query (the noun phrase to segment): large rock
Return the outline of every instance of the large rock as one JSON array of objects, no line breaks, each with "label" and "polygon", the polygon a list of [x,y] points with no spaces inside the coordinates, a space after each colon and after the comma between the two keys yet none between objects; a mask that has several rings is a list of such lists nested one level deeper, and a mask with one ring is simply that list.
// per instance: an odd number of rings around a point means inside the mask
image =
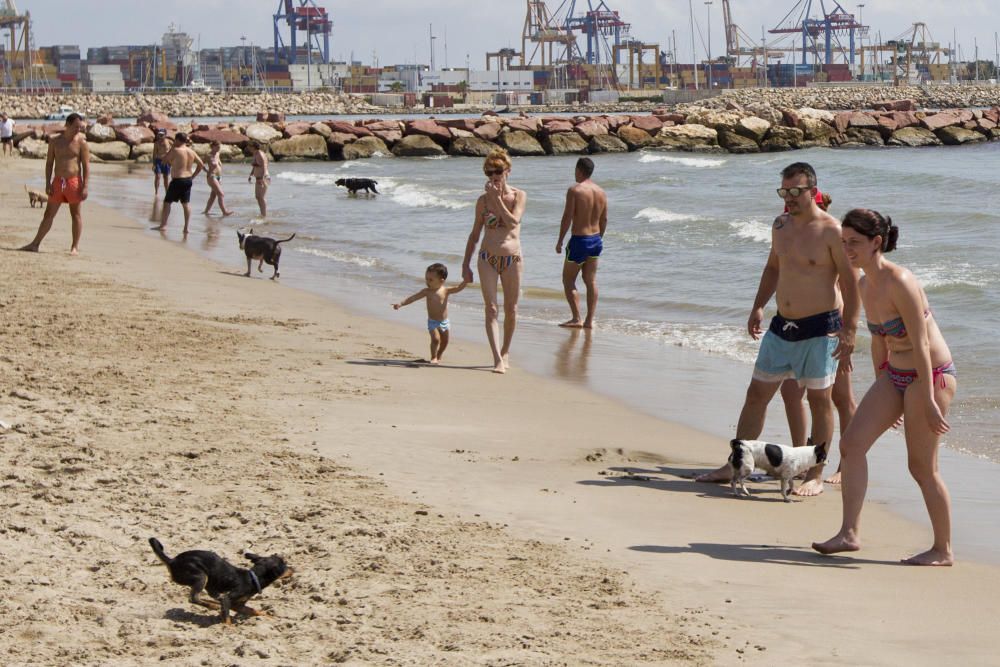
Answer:
[{"label": "large rock", "polygon": [[311,124],[303,121],[288,123],[285,125],[283,134],[287,138],[298,136],[310,132],[311,128]]},{"label": "large rock", "polygon": [[327,125],[320,122],[315,122],[310,127],[310,131],[321,136],[325,138],[329,138],[333,133],[332,129]]},{"label": "large rock", "polygon": [[391,147],[401,140],[403,137],[402,131],[397,129],[398,130],[375,130],[372,134]]},{"label": "large rock", "polygon": [[884,143],[881,133],[878,129],[855,127],[850,127],[844,134],[847,143],[863,144],[869,146],[882,146]]},{"label": "large rock", "polygon": [[[658,132],[663,126],[663,122],[655,116],[650,115],[648,116],[631,116],[631,125],[636,128],[643,130],[652,135]],[[619,137],[620,135],[620,128],[619,129]]]},{"label": "large rock", "polygon": [[935,133],[945,145],[958,145],[986,141],[987,137],[975,131],[955,126],[948,126],[940,129]]},{"label": "large rock", "polygon": [[686,124],[696,124],[715,129],[715,130],[726,129],[734,132],[742,117],[739,112],[733,111],[697,110],[686,118]]},{"label": "large rock", "polygon": [[[404,125],[398,121],[391,121],[377,120],[369,122],[364,125],[364,129],[365,129],[372,133],[379,131],[397,131],[402,132]],[[341,121],[331,121],[326,124],[331,125],[331,130],[333,124]],[[471,128],[475,128],[475,123],[471,121],[468,122],[472,122]],[[345,126],[350,124],[344,123]],[[336,131],[344,131],[342,130],[333,130]]]},{"label": "large rock", "polygon": [[191,139],[193,143],[198,143],[209,144],[213,142],[217,142],[223,145],[236,145],[241,147],[246,145],[249,141],[248,137],[241,133],[230,130],[209,130],[197,130],[191,134]]},{"label": "large rock", "polygon": [[539,118],[517,118],[508,121],[507,126],[512,131],[523,131],[533,136],[535,136],[541,127]]},{"label": "large rock", "polygon": [[849,128],[858,128],[877,129],[879,125],[878,120],[872,115],[862,112],[855,112],[850,115],[849,124]]},{"label": "large rock", "polygon": [[473,132],[475,136],[486,141],[495,142],[497,141],[503,127],[499,122],[488,122],[476,126]]},{"label": "large rock", "polygon": [[92,156],[106,161],[116,161],[129,160],[131,153],[131,147],[123,141],[112,141],[111,142],[97,143],[90,145],[90,152]]},{"label": "large rock", "polygon": [[478,124],[482,122],[469,118],[463,118],[459,119],[446,119],[437,121],[438,124],[451,129],[457,129],[473,133]]},{"label": "large rock", "polygon": [[656,146],[667,148],[674,148],[684,150],[689,150],[697,147],[712,146],[718,146],[718,132],[714,129],[698,124],[686,124],[677,126],[663,127],[657,136]]},{"label": "large rock", "polygon": [[342,153],[343,159],[348,160],[370,158],[377,155],[386,156],[392,155],[386,144],[376,137],[372,136],[358,138],[356,141],[342,147]]},{"label": "large rock", "polygon": [[591,138],[588,145],[589,152],[594,154],[605,153],[625,153],[629,151],[629,147],[622,140],[615,136],[610,135],[598,135]]},{"label": "large rock", "polygon": [[508,152],[511,156],[541,156],[547,154],[538,140],[526,132],[518,130],[504,133],[499,138],[499,142]]},{"label": "large rock", "polygon": [[404,137],[395,144],[391,152],[398,157],[414,157],[441,156],[446,154],[444,149],[430,137],[420,134],[412,134]]},{"label": "large rock", "polygon": [[548,120],[543,125],[543,129],[545,133],[552,134],[570,132],[574,132],[574,125],[568,120],[557,119],[555,120]]},{"label": "large rock", "polygon": [[932,132],[922,127],[907,127],[898,129],[892,134],[887,144],[893,146],[922,147],[920,146],[937,146],[941,145],[941,140]]},{"label": "large rock", "polygon": [[401,131],[403,127],[397,122],[386,122],[384,128],[378,123],[374,123],[367,126],[361,127],[349,122],[343,121],[325,121],[333,132],[337,132],[353,134],[359,137],[372,136],[376,129],[394,130]]},{"label": "large rock", "polygon": [[809,118],[815,120],[819,120],[829,124],[833,123],[836,114],[826,109],[817,109],[809,107],[798,108],[796,112],[799,118],[802,119]]},{"label": "large rock", "polygon": [[283,138],[283,133],[266,123],[252,123],[246,129],[246,136],[253,140],[265,145],[269,144],[273,141]]},{"label": "large rock", "polygon": [[932,115],[928,115],[921,119],[921,126],[933,132],[942,128],[957,125],[962,122],[957,114],[948,112],[940,112]]},{"label": "large rock", "polygon": [[627,145],[630,150],[638,150],[647,146],[653,143],[653,137],[646,131],[633,126],[622,126],[617,131],[617,136]]},{"label": "large rock", "polygon": [[280,139],[272,142],[269,147],[274,159],[278,161],[288,158],[299,159],[326,159],[329,154],[326,141],[322,136],[314,134],[304,134],[285,139]]},{"label": "large rock", "polygon": [[138,160],[148,156],[151,158],[155,148],[152,143],[145,143],[137,145],[131,147],[131,159]]},{"label": "large rock", "polygon": [[805,116],[800,119],[799,129],[803,132],[805,140],[812,141],[825,141],[829,144],[829,139],[835,132],[834,128],[822,120]]},{"label": "large rock", "polygon": [[546,152],[551,155],[578,154],[583,154],[588,152],[588,142],[576,133],[569,133],[562,132],[558,133],[545,135],[542,139],[542,143]]},{"label": "large rock", "polygon": [[31,137],[25,137],[19,143],[17,147],[22,157],[38,159],[46,159],[49,145],[45,141]]},{"label": "large rock", "polygon": [[85,134],[88,142],[96,144],[108,142],[117,141],[117,136],[115,128],[101,124],[95,124],[88,127]]},{"label": "large rock", "polygon": [[451,134],[447,127],[444,127],[431,120],[418,119],[407,122],[404,136],[416,135],[429,137],[441,145],[447,147],[452,138]]},{"label": "large rock", "polygon": [[453,139],[448,149],[448,153],[453,156],[476,157],[485,158],[498,147],[494,144],[474,136],[469,137],[457,137]]},{"label": "large rock", "polygon": [[146,143],[152,143],[155,138],[154,133],[145,126],[135,125],[115,128],[117,139],[127,144],[131,147]]},{"label": "large rock", "polygon": [[835,114],[833,121],[833,126],[837,134],[844,134],[850,125],[850,122],[854,112],[845,111]]},{"label": "large rock", "polygon": [[605,136],[609,133],[607,125],[595,119],[584,121],[575,125],[574,129],[582,138],[588,141],[594,137],[599,136]]},{"label": "large rock", "polygon": [[731,153],[740,154],[756,153],[760,151],[759,144],[754,140],[727,129],[722,129],[718,131],[718,144]]},{"label": "large rock", "polygon": [[359,139],[356,135],[337,132],[331,132],[330,134],[326,139],[328,145],[338,150],[349,144],[356,142]]},{"label": "large rock", "polygon": [[151,110],[147,110],[138,117],[137,122],[142,123],[170,123],[169,117],[165,114],[158,111]]},{"label": "large rock", "polygon": [[799,128],[777,125],[771,127],[766,138],[761,143],[761,150],[770,152],[791,150],[798,148],[804,139],[804,133]]},{"label": "large rock", "polygon": [[771,123],[758,117],[752,116],[740,119],[735,129],[736,133],[752,140],[757,144],[764,138],[771,127]]}]

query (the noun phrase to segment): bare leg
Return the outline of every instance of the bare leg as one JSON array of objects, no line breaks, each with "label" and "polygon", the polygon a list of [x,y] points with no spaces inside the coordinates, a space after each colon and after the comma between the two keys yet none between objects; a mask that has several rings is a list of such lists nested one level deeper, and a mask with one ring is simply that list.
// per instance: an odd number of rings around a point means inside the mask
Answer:
[{"label": "bare leg", "polygon": [[587,260],[582,268],[583,280],[587,289],[587,314],[583,324],[583,328],[592,329],[593,327],[594,319],[598,297],[598,290],[596,280],[599,259],[595,257]]},{"label": "bare leg", "polygon": [[494,366],[493,373],[504,373],[505,369],[499,348],[499,327],[498,316],[499,310],[497,301],[498,285],[498,275],[486,261],[480,259],[478,263],[478,269],[485,310],[485,324],[488,341],[493,355]]},{"label": "bare leg", "polygon": [[82,204],[69,204],[72,227],[72,243],[70,251],[71,256],[79,254],[79,245],[82,233]]},{"label": "bare leg", "polygon": [[[814,444],[826,443],[828,448],[832,446],[833,432],[833,417],[832,386],[821,390],[807,389],[807,399],[809,404],[812,420],[811,437]],[[824,464],[819,464],[810,469],[803,484],[796,488],[792,493],[801,496],[815,496],[820,494],[824,491],[822,476]]]},{"label": "bare leg", "polygon": [[437,362],[440,362],[444,352],[448,345],[450,337],[448,329],[440,332],[440,344],[437,351]]},{"label": "bare leg", "polygon": [[172,205],[170,202],[165,202],[163,206],[161,218],[161,224],[156,228],[162,230],[166,228],[170,213]]},{"label": "bare leg", "polygon": [[804,446],[806,444],[808,417],[807,409],[804,401],[805,395],[805,388],[792,378],[782,382],[780,391],[783,400],[790,433],[792,447]]},{"label": "bare leg", "polygon": [[441,340],[440,331],[436,328],[430,331],[430,364],[437,364],[438,362],[439,349]]},{"label": "bare leg", "polygon": [[261,217],[266,217],[267,213],[266,193],[268,188],[268,185],[265,179],[261,178],[256,180],[255,189],[255,195],[259,208]]},{"label": "bare leg", "polygon": [[868,391],[840,442],[842,481],[842,526],[834,537],[822,543],[813,543],[813,548],[823,554],[830,554],[860,549],[860,516],[867,488],[868,478],[867,453],[877,440],[896,420],[902,412],[903,404],[902,397],[885,374],[881,374]]},{"label": "bare leg", "polygon": [[[736,439],[757,439],[763,429],[768,404],[779,388],[780,383],[763,382],[756,379],[752,379],[748,388],[745,402],[741,411],[736,434]],[[717,469],[697,477],[695,481],[704,482],[729,482],[732,474],[730,467],[727,463]]]},{"label": "bare leg", "polygon": [[[924,552],[903,560],[904,564],[921,565],[950,566],[954,563],[951,545],[950,496],[940,474],[938,462],[939,436],[928,428],[924,414],[924,399],[918,394],[919,388],[916,383],[908,388],[904,397],[904,419],[909,471],[921,490],[932,526],[934,541],[932,547]],[[938,381],[934,387],[935,399],[942,413],[946,415],[954,395],[956,384],[954,377],[946,376],[944,389]]]},{"label": "bare leg", "polygon": [[191,217],[191,208],[189,202],[183,202],[181,203],[184,216],[184,223],[183,232],[185,235],[188,233],[190,217]]},{"label": "bare leg", "polygon": [[520,288],[524,265],[523,261],[514,263],[504,271],[500,278],[503,289],[504,299],[504,310],[503,341],[500,352],[505,369],[510,369],[509,352],[517,321],[517,308],[520,296]]},{"label": "bare leg", "polygon": [[571,313],[571,319],[560,324],[561,327],[574,328],[582,327],[583,321],[580,314],[579,299],[579,293],[576,286],[576,279],[581,270],[581,266],[575,262],[565,261],[562,274],[564,291]]},{"label": "bare leg", "polygon": [[217,198],[215,188],[211,186],[211,179],[210,182],[210,194],[207,201],[203,214],[208,215]]},{"label": "bare leg", "polygon": [[[851,382],[851,372],[838,373],[833,389],[833,402],[838,415],[840,435],[844,435],[857,409],[857,405],[853,393]],[[830,484],[841,484],[841,472],[839,464],[837,471],[825,481]]]},{"label": "bare leg", "polygon": [[50,230],[55,217],[61,204],[50,200],[47,205],[35,237],[32,242],[22,247],[20,250],[36,252],[39,250],[40,244]]},{"label": "bare leg", "polygon": [[224,200],[224,193],[219,182],[213,179],[212,185],[213,193],[216,195],[220,210],[221,210],[224,216],[229,216],[233,214],[233,211],[227,209]]}]

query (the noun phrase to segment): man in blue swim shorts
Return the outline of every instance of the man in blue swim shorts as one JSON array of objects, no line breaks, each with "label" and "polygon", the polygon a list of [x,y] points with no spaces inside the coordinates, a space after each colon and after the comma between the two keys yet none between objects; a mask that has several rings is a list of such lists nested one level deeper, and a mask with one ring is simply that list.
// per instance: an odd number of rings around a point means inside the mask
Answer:
[{"label": "man in blue swim shorts", "polygon": [[[748,332],[755,341],[762,335],[763,308],[775,295],[778,310],[762,340],[752,378],[737,426],[736,439],[758,439],[763,429],[767,406],[784,380],[792,378],[805,387],[812,419],[811,439],[814,444],[832,446],[834,408],[832,398],[832,388],[838,372],[850,370],[859,310],[858,285],[843,248],[840,223],[816,205],[817,182],[815,171],[807,163],[795,163],[783,169],[781,187],[777,191],[787,206],[787,212],[776,218],[772,227],[772,244],[747,325]],[[811,496],[823,493],[822,464],[810,470],[804,483],[793,492],[798,495]],[[711,482],[729,481],[731,474],[729,464],[696,479]],[[843,316],[838,309],[837,284],[843,297]]]},{"label": "man in blue swim shorts", "polygon": [[172,147],[172,143],[167,137],[166,130],[161,128],[156,131],[153,147],[153,159],[152,168],[154,175],[154,187],[155,195],[158,196],[160,187],[161,177],[165,187],[170,182],[170,166],[165,157]]},{"label": "man in blue swim shorts", "polygon": [[[607,225],[607,197],[605,192],[590,179],[594,169],[594,162],[588,158],[580,158],[575,167],[575,185],[568,189],[556,249],[557,255],[563,252],[563,239],[568,231],[572,228],[572,235],[566,247],[566,258],[563,271],[563,281],[564,291],[571,310],[571,319],[559,325],[563,327],[593,329],[598,294],[596,279],[599,258],[603,249],[603,238]],[[587,316],[581,320],[579,294],[576,285],[576,278],[582,272],[587,292]]]}]

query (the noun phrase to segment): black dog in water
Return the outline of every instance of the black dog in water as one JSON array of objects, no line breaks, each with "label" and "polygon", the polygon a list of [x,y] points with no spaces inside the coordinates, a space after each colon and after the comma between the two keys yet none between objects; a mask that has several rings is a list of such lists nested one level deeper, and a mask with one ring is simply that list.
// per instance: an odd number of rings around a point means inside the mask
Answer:
[{"label": "black dog in water", "polygon": [[240,248],[244,250],[247,260],[247,271],[244,275],[249,277],[251,272],[251,265],[253,260],[259,260],[258,271],[262,271],[262,267],[265,262],[274,267],[273,280],[280,276],[278,269],[281,252],[280,244],[295,239],[295,234],[286,239],[278,240],[266,237],[254,236],[252,227],[247,234],[238,230],[237,231]]},{"label": "black dog in water", "polygon": [[[183,552],[172,558],[166,555],[162,544],[155,538],[148,538],[154,552],[167,567],[174,582],[190,588],[190,602],[207,608],[220,610],[220,620],[227,625],[231,623],[230,610],[253,616],[260,616],[264,614],[245,605],[248,600],[279,579],[291,576],[293,572],[281,557],[276,555],[262,557],[248,552],[244,556],[253,563],[251,569],[246,570],[235,567],[213,552],[197,550]],[[205,591],[218,602],[206,600],[200,596]]]},{"label": "black dog in water", "polygon": [[338,186],[346,187],[350,194],[357,194],[358,191],[363,190],[367,193],[371,192],[376,194],[380,194],[376,188],[377,181],[370,178],[342,178],[336,180],[335,183]]}]

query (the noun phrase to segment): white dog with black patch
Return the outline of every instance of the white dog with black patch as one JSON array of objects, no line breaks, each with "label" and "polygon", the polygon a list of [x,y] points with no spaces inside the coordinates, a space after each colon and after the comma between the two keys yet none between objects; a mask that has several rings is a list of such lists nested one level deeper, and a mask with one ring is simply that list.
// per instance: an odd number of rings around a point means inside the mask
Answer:
[{"label": "white dog with black patch", "polygon": [[794,478],[818,464],[824,463],[827,457],[827,443],[813,445],[810,438],[808,445],[803,447],[793,447],[756,440],[746,440],[734,439],[730,442],[732,451],[728,460],[732,471],[731,484],[732,494],[739,496],[741,490],[743,495],[751,496],[745,485],[745,480],[757,469],[761,469],[780,481],[782,496],[785,502],[790,502],[788,495],[793,488]]}]

